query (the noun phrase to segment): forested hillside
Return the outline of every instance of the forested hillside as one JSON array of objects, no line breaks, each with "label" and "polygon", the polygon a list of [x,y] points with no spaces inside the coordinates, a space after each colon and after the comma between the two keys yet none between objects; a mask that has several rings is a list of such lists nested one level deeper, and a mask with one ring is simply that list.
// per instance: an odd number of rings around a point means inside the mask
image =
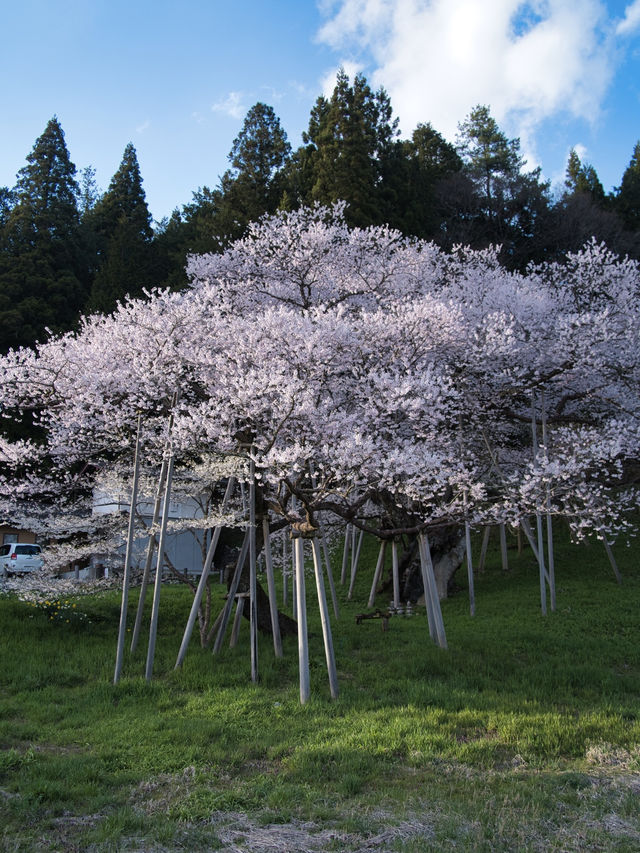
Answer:
[{"label": "forested hillside", "polygon": [[59,119],[52,117],[28,156],[13,188],[0,188],[0,351],[4,351],[73,328],[82,312],[110,312],[127,295],[138,296],[154,285],[180,288],[188,284],[184,270],[187,254],[220,251],[263,214],[318,203],[347,202],[346,220],[353,226],[388,224],[406,234],[434,241],[448,251],[460,243],[477,248],[500,244],[500,260],[509,269],[524,269],[529,263],[557,259],[593,238],[620,254],[640,258],[640,141],[635,146],[628,165],[621,164],[619,187],[607,195],[592,164],[582,162],[575,150],[569,156],[564,187],[554,195],[538,169],[526,171],[518,139],[508,139],[485,106],[479,105],[460,123],[456,145],[449,143],[426,119],[402,140],[389,98],[384,90],[373,91],[363,76],[349,77],[341,71],[331,97],[317,97],[300,148],[293,150],[273,108],[261,102],[251,107],[229,153],[229,168],[213,188],[204,183],[194,191],[191,202],[154,226],[146,201],[135,146],[126,143],[121,164],[105,192],[99,191],[91,165],[78,172],[70,156]]}]

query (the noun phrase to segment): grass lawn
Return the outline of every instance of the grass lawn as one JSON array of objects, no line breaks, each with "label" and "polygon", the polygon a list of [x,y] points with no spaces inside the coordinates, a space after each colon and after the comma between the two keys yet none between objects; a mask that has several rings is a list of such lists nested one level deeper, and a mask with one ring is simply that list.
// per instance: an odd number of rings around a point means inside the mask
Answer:
[{"label": "grass lawn", "polygon": [[[371,546],[358,577],[352,603],[340,586],[341,615],[332,625],[340,688],[339,699],[331,701],[313,581],[308,583],[312,699],[305,707],[299,704],[296,639],[286,639],[284,660],[276,660],[269,637],[259,638],[260,685],[251,684],[248,627],[244,624],[237,646],[214,657],[194,639],[181,672],[173,669],[190,605],[190,592],[174,586],[163,588],[153,682],[144,681],[145,643],[132,658],[127,652],[121,683],[112,685],[119,614],[119,592],[109,591],[37,606],[0,594],[0,843],[4,851],[69,850],[426,851],[430,850],[511,851],[640,851],[640,548],[614,548],[624,581],[617,585],[601,544],[574,546],[562,540],[556,552],[557,613],[541,616],[537,567],[530,551],[509,550],[510,571],[501,571],[497,541],[484,573],[476,576],[476,617],[470,618],[466,588],[442,603],[449,649],[441,650],[430,641],[424,609],[411,618],[393,617],[385,633],[378,619],[356,624],[355,615],[365,609],[376,554]],[[135,589],[129,599],[132,613],[138,600]],[[220,604],[225,590],[215,585]]]}]

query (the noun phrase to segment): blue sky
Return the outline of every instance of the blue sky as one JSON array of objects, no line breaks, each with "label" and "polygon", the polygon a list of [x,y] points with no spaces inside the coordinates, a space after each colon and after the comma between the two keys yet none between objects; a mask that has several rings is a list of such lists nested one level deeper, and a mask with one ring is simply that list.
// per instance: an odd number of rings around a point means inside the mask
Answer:
[{"label": "blue sky", "polygon": [[337,67],[364,73],[372,85],[386,87],[405,138],[420,121],[429,122],[454,142],[457,125],[475,104],[486,103],[509,137],[518,136],[531,165],[540,165],[548,178],[561,181],[570,149],[575,146],[585,161],[594,165],[607,191],[619,183],[640,134],[640,0],[280,0],[13,0],[0,0],[0,29],[2,33],[0,109],[0,185],[13,186],[19,169],[51,116],[58,115],[75,166],[96,168],[98,185],[105,190],[129,140],[136,146],[149,206],[156,220],[188,202],[199,185],[214,186],[228,165],[227,156],[248,109],[259,100],[272,105],[296,148],[317,95],[330,92]]}]

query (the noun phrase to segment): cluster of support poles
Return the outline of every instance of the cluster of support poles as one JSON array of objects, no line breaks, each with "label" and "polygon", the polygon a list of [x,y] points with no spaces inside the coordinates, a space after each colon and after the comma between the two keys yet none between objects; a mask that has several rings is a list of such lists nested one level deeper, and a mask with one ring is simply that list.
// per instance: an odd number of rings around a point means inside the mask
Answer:
[{"label": "cluster of support poles", "polygon": [[[426,535],[420,534],[418,539],[421,571],[430,636],[436,644],[442,648],[447,648],[446,636],[429,543]],[[346,583],[346,570],[351,556],[351,569],[348,599],[351,600],[354,587],[363,536],[362,530],[357,536],[355,525],[349,524],[346,529],[343,556],[341,582]],[[394,538],[391,543],[393,599],[393,609],[398,610],[400,606],[400,589],[398,543]],[[376,591],[383,572],[388,544],[387,539],[381,541],[367,607],[374,607]]]},{"label": "cluster of support poles", "polygon": [[[339,615],[337,598],[326,539],[321,529],[304,536],[292,528],[292,551],[293,609],[298,628],[300,700],[304,705],[310,697],[309,657],[304,555],[304,541],[310,541],[331,697],[338,697],[338,682],[323,568],[323,554],[335,618]],[[220,654],[234,602],[236,607],[231,639],[232,647],[236,643],[245,604],[248,598],[252,681],[258,682],[258,643],[255,467],[249,453],[249,488],[247,529],[224,605],[214,625],[215,639],[212,653]],[[164,456],[159,479],[131,646],[132,654],[137,647],[156,541],[154,532],[159,523],[154,588],[145,676],[150,681],[153,672],[166,534],[174,465],[171,435],[173,419],[171,415]],[[535,513],[536,537],[527,519],[520,519],[521,526],[539,565],[541,611],[546,616],[548,587],[550,610],[556,610],[555,574],[550,490],[547,486],[546,505],[547,562],[543,530],[543,513]],[[117,685],[122,673],[140,466],[141,417],[138,418],[137,432],[114,681]],[[428,538],[421,532],[418,537],[420,565],[430,637],[440,648],[448,648]],[[213,531],[175,665],[182,667],[211,571],[222,528],[218,525]],[[265,563],[272,633],[276,658],[283,655],[278,614],[269,522],[266,516],[262,518]],[[342,561],[341,584],[345,584],[350,561],[350,579],[347,598],[351,601],[363,540],[363,531],[347,523]],[[474,570],[472,556],[470,523],[465,519],[464,533],[471,615],[475,615]],[[391,563],[394,609],[400,608],[400,584],[397,540],[391,540]],[[388,541],[382,539],[367,606],[373,607],[377,588],[383,572]],[[539,451],[535,395],[532,394],[532,442],[534,461]],[[247,556],[249,560],[249,592],[239,593],[238,587]],[[232,476],[227,483],[221,511],[226,511],[237,483]],[[499,526],[503,569],[508,567],[505,525]],[[548,438],[543,394],[541,400],[542,443],[546,453]],[[602,536],[607,555],[619,584],[621,577],[607,539]],[[286,551],[283,546],[283,594],[285,606],[288,598]],[[487,527],[482,540],[479,568],[483,566],[491,529]],[[466,510],[467,493],[463,502]]]},{"label": "cluster of support poles", "polygon": [[[254,464],[250,457],[249,476],[248,524],[232,578],[225,604],[214,625],[215,637],[213,653],[218,654],[222,647],[234,602],[236,609],[231,644],[235,646],[246,599],[249,604],[251,663],[251,680],[258,682],[257,558],[256,549],[255,477]],[[162,571],[173,468],[173,457],[169,438],[165,452],[154,509],[152,531],[160,521],[154,590],[145,676],[148,681],[152,677],[156,643]],[[338,617],[338,602],[330,566],[327,542],[321,530],[310,539],[331,696],[338,698],[337,672],[323,572],[323,565],[320,542],[323,549],[335,616]],[[303,537],[298,536],[292,540],[295,589],[295,608],[297,616],[300,681],[300,699],[303,704],[310,698],[310,683]],[[141,422],[139,418],[137,435],[124,571],[122,599],[114,679],[116,685],[122,675],[135,522],[135,509],[137,504],[140,466],[140,440]],[[218,525],[213,532],[176,661],[175,668],[182,666],[211,571],[222,528]],[[283,654],[278,613],[268,517],[263,517],[262,523],[269,604],[275,655],[280,658]],[[150,536],[131,648],[134,652],[139,639],[144,603],[155,545],[155,535]],[[247,556],[249,556],[249,593],[238,593],[238,587]],[[234,478],[229,478],[221,511],[227,507],[236,485]]]}]

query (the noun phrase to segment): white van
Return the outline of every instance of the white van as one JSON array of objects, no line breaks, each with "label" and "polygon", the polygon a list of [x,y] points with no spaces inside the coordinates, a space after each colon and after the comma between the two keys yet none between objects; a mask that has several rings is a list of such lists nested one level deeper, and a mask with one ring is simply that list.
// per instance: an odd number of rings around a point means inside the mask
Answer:
[{"label": "white van", "polygon": [[39,545],[31,544],[9,543],[0,546],[0,573],[8,577],[17,574],[22,574],[37,571],[41,569],[44,563],[42,556],[42,550]]}]

